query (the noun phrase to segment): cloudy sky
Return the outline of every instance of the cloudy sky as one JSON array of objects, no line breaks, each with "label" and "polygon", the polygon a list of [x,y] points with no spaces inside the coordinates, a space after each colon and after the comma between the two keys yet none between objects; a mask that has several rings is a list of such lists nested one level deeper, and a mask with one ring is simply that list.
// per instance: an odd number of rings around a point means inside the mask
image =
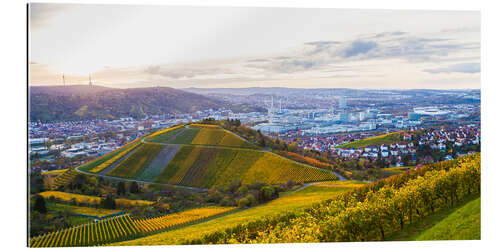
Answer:
[{"label": "cloudy sky", "polygon": [[311,9],[289,8],[238,8],[105,5],[30,4],[30,85],[62,85],[62,75],[65,74],[66,84],[86,84],[90,73],[95,84],[123,88],[132,87],[165,86],[176,88],[195,87],[207,88],[218,87],[278,87],[404,89],[412,88],[449,89],[480,88],[480,12],[452,11]]}]

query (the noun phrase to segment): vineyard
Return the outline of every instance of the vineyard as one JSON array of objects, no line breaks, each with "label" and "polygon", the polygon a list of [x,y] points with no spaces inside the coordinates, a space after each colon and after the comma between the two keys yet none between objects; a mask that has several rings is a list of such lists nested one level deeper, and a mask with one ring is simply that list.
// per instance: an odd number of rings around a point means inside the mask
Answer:
[{"label": "vineyard", "polygon": [[[99,172],[105,168],[106,167],[102,167],[99,171],[95,170],[94,169],[109,161],[110,162],[114,162],[109,160],[113,158],[125,150],[126,150],[131,147],[135,147],[138,143],[141,138],[138,138],[134,140],[115,150],[107,154],[103,155],[98,158],[87,163],[79,167],[78,169],[83,171],[87,171],[95,173]],[[109,164],[105,166],[109,166]]]},{"label": "vineyard", "polygon": [[200,130],[196,136],[190,143],[196,145],[209,145],[231,147],[256,148],[256,147],[235,135],[222,129],[219,129],[215,128],[204,128]]},{"label": "vineyard", "polygon": [[103,220],[96,223],[87,224],[47,234],[32,238],[30,242],[30,247],[66,247],[89,246],[97,246],[119,241],[132,239],[141,233],[140,232],[133,221],[128,215],[125,215]]},{"label": "vineyard", "polygon": [[242,149],[218,148],[213,148],[194,146],[183,146],[158,177],[155,182],[201,187],[222,186],[227,185],[232,182],[235,178],[239,178],[244,184],[250,184],[257,181],[261,181],[274,184],[281,183],[285,183],[290,179],[299,182],[307,182],[329,180],[334,180],[337,178],[334,174],[315,168],[308,167],[270,153],[259,151]]},{"label": "vineyard", "polygon": [[196,240],[192,240],[184,243],[266,243],[289,242],[322,242],[345,241],[371,241],[384,240],[388,234],[401,230],[406,226],[437,211],[454,205],[468,197],[480,194],[480,153],[450,161],[436,163],[373,183],[342,194],[336,199],[318,204],[300,213],[293,212],[238,225],[230,229],[209,234]]},{"label": "vineyard", "polygon": [[196,137],[198,133],[201,129],[199,128],[185,127],[179,134],[167,142],[167,143],[174,144],[190,144],[192,140]]},{"label": "vineyard", "polygon": [[[73,200],[79,203],[82,203],[90,205],[96,205],[100,203],[102,198],[100,197],[92,196],[77,194],[63,192],[57,191],[46,191],[38,194],[46,198],[54,197],[56,199],[66,202],[70,202]],[[115,200],[117,207],[123,208],[137,206],[149,206],[155,203],[151,201],[139,200],[134,200],[119,198]]]},{"label": "vineyard", "polygon": [[402,141],[402,133],[404,132],[392,132],[394,133],[390,133],[372,137],[367,138],[343,144],[336,147],[337,148],[354,148],[365,147],[371,145],[376,145],[389,144],[396,143]]},{"label": "vineyard", "polygon": [[52,185],[51,184],[51,189],[54,190],[62,186],[64,186],[70,183],[78,174],[79,173],[71,169],[69,169],[58,175],[55,179]]},{"label": "vineyard", "polygon": [[151,245],[180,244],[188,240],[200,238],[207,234],[225,230],[241,224],[261,218],[279,215],[291,211],[299,211],[307,208],[316,203],[330,199],[342,193],[364,185],[365,183],[354,181],[330,181],[328,182],[311,184],[303,189],[298,191],[286,194],[280,194],[279,198],[264,204],[246,209],[237,211],[233,213],[194,225],[184,227],[167,231],[130,241],[113,243],[113,245]]},{"label": "vineyard", "polygon": [[283,156],[293,160],[299,162],[311,165],[316,167],[333,170],[334,166],[331,164],[323,162],[313,158],[301,155],[296,153],[285,151],[279,151],[278,153]]},{"label": "vineyard", "polygon": [[188,126],[196,128],[209,128],[216,129],[221,128],[217,125],[205,124],[191,124]]},{"label": "vineyard", "polygon": [[107,175],[118,177],[127,178],[131,178],[137,175],[140,175],[144,169],[148,167],[158,153],[160,153],[165,146],[166,145],[161,144],[151,143],[143,143],[140,147],[129,156],[118,164],[117,166],[110,171]]},{"label": "vineyard", "polygon": [[225,213],[235,209],[234,207],[204,207],[154,218],[140,219],[133,219],[128,215],[117,216],[97,222],[78,226],[34,237],[30,241],[30,247],[65,247],[88,246],[96,246],[108,244],[113,242],[129,240],[141,236],[194,222]]},{"label": "vineyard", "polygon": [[178,151],[180,147],[180,145],[166,145],[163,149],[148,166],[144,170],[141,174],[136,177],[139,180],[152,182],[162,171],[167,163],[173,158]]},{"label": "vineyard", "polygon": [[203,207],[182,212],[153,218],[142,219],[134,220],[134,223],[141,233],[145,234],[153,232],[156,232],[182,225],[192,222],[208,218],[217,215],[221,214],[226,213],[235,209],[235,207]]},{"label": "vineyard", "polygon": [[186,125],[182,124],[184,125],[179,125],[155,132],[146,137],[148,138],[146,139],[156,139],[160,141],[162,141],[169,138],[170,137],[161,137],[164,135],[168,135],[170,136],[174,133],[170,133],[184,127]]},{"label": "vineyard", "polygon": [[142,144],[140,143],[135,143],[128,146],[122,147],[122,150],[118,151],[111,157],[99,165],[89,170],[89,172],[94,173],[98,173],[105,169],[118,160],[133,150],[140,145]]}]

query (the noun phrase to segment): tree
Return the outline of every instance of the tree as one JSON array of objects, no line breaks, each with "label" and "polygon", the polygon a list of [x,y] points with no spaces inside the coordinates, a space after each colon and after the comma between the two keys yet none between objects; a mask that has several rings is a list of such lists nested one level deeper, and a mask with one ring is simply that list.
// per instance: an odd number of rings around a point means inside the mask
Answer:
[{"label": "tree", "polygon": [[132,182],[130,185],[129,189],[130,193],[139,193],[140,191],[140,190],[139,186],[137,182]]},{"label": "tree", "polygon": [[35,198],[35,203],[33,209],[38,212],[46,215],[47,211],[46,205],[44,197],[40,195],[36,195]]},{"label": "tree", "polygon": [[117,188],[117,194],[120,195],[124,195],[126,192],[125,183],[123,182],[119,182]]},{"label": "tree", "polygon": [[110,209],[114,209],[116,208],[116,204],[115,200],[111,194],[108,194],[105,199],[101,199],[100,207],[101,206],[103,208]]},{"label": "tree", "polygon": [[246,185],[242,185],[238,190],[237,192],[242,195],[244,195],[248,193],[248,187]]},{"label": "tree", "polygon": [[259,200],[262,202],[268,201],[272,199],[273,197],[274,191],[275,191],[273,187],[271,186],[265,186],[261,188],[259,194]]},{"label": "tree", "polygon": [[239,189],[241,185],[241,181],[237,178],[236,179],[235,178],[231,184],[230,184],[228,188],[230,192],[234,194]]}]

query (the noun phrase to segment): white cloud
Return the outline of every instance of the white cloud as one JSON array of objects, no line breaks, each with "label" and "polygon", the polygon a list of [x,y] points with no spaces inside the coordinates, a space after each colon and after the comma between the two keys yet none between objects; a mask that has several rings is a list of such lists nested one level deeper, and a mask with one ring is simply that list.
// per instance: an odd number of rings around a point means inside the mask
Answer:
[{"label": "white cloud", "polygon": [[85,79],[90,72],[99,83],[111,86],[155,86],[160,85],[184,87],[243,86],[289,86],[294,87],[347,85],[353,87],[414,88],[426,80],[441,88],[438,80],[456,79],[460,77],[471,86],[479,86],[478,78],[465,77],[463,72],[473,73],[481,70],[479,65],[474,68],[480,55],[479,12],[354,10],[265,8],[244,8],[90,5],[72,5],[71,9],[60,5],[47,6],[40,4],[32,10],[32,23],[44,23],[31,30],[31,60],[39,63],[31,71],[30,84],[57,84],[63,73],[73,79]]}]

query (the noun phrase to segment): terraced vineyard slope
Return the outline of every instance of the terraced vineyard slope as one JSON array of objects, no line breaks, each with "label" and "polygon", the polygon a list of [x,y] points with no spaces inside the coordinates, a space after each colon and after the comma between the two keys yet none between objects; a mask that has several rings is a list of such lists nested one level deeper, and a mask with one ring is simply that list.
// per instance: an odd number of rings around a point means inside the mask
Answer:
[{"label": "terraced vineyard slope", "polygon": [[139,219],[133,219],[128,215],[117,216],[94,223],[86,224],[34,237],[30,241],[30,247],[65,247],[88,246],[97,246],[119,241],[125,241],[153,233],[166,230],[175,227],[198,221],[229,212],[235,209],[235,207],[203,207],[182,212],[153,218]]},{"label": "terraced vineyard slope", "polygon": [[31,239],[30,242],[30,247],[66,247],[89,246],[95,246],[131,239],[140,234],[139,230],[128,215],[119,216],[103,220],[96,223],[87,224],[39,236]]},{"label": "terraced vineyard slope", "polygon": [[71,182],[78,174],[79,173],[71,169],[69,169],[58,175],[55,179],[52,185],[51,184],[51,189],[54,190],[62,186],[64,186]]},{"label": "terraced vineyard slope", "polygon": [[176,155],[164,169],[155,181],[161,183],[200,187],[207,188],[214,186],[222,186],[230,184],[236,178],[240,179],[244,184],[250,184],[258,181],[272,184],[285,183],[289,180],[293,180],[296,182],[307,182],[331,180],[336,180],[337,178],[333,173],[304,165],[298,163],[268,152],[253,150],[233,148],[215,148],[190,145],[187,145],[182,147]]}]

